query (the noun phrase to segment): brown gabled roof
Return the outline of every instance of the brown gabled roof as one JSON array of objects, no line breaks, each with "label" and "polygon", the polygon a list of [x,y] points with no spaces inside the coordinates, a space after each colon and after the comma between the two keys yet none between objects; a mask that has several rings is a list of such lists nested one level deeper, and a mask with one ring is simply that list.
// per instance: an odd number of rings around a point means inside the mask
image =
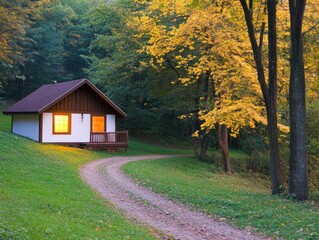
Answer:
[{"label": "brown gabled roof", "polygon": [[3,112],[4,114],[25,113],[42,113],[48,109],[56,103],[85,84],[86,84],[108,104],[122,117],[125,118],[126,114],[115,104],[108,98],[96,87],[87,79],[77,79],[79,80],[67,81],[69,82],[56,83],[44,85],[27,96],[7,109]]}]

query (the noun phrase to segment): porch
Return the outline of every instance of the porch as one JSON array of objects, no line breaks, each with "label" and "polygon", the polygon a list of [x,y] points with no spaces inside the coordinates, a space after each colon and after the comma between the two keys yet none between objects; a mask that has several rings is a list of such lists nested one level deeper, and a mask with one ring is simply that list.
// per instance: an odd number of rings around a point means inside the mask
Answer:
[{"label": "porch", "polygon": [[90,141],[89,143],[85,143],[86,147],[94,149],[109,149],[125,148],[125,151],[128,146],[128,131],[120,131],[118,132],[91,132],[90,137]]}]

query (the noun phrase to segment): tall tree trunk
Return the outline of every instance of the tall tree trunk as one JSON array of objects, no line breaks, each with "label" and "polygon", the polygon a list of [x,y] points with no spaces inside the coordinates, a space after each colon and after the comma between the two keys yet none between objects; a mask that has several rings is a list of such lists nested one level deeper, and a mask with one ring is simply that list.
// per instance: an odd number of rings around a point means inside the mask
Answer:
[{"label": "tall tree trunk", "polygon": [[306,0],[289,0],[291,30],[290,71],[289,101],[290,117],[290,163],[289,186],[289,193],[294,194],[297,200],[304,200],[308,198],[309,193],[308,186],[307,163],[306,134],[306,116],[305,93],[305,77],[304,73],[303,50],[302,24],[306,2]]},{"label": "tall tree trunk", "polygon": [[200,146],[201,148],[200,155],[199,157],[201,161],[206,161],[207,145],[206,139],[206,135],[204,135],[200,141]]},{"label": "tall tree trunk", "polygon": [[[193,145],[194,149],[194,153],[197,158],[202,161],[204,156],[205,154],[206,156],[205,150],[206,152],[206,148],[203,149],[202,147],[203,147],[202,141],[204,136],[202,130],[200,129],[200,125],[201,125],[198,113],[199,110],[198,109],[195,113],[196,118],[195,121],[195,128],[197,132],[198,130],[198,137],[195,137],[194,140]],[[199,102],[196,103],[199,105]],[[200,148],[199,152],[198,149],[198,148]],[[199,101],[198,99],[195,101]]]},{"label": "tall tree trunk", "polygon": [[272,0],[268,0],[267,4],[268,16],[268,41],[269,45],[268,56],[269,64],[268,62],[269,73],[269,86],[268,84],[269,100],[267,113],[268,127],[269,140],[270,158],[270,173],[272,181],[272,193],[277,194],[283,191],[282,171],[281,169],[279,155],[280,157],[280,152],[278,138],[277,115],[277,94],[278,90],[277,83],[277,32],[276,25],[277,15],[276,13],[277,1]]},{"label": "tall tree trunk", "polygon": [[[199,119],[199,136],[201,137],[200,144],[201,149],[200,153],[200,157],[199,157],[201,161],[206,161],[207,159],[207,154],[206,156],[207,150],[207,136],[206,131],[201,129],[201,123]],[[204,75],[203,76],[203,81],[204,87],[203,85],[204,103],[206,103],[208,99],[209,84],[210,72],[211,71],[206,71]],[[199,106],[199,99],[198,101],[198,107]],[[200,84],[200,81],[198,81],[198,84]],[[200,107],[197,108],[200,110]]]},{"label": "tall tree trunk", "polygon": [[[271,183],[271,190],[272,194],[277,194],[281,192],[283,184],[282,179],[282,175],[280,165],[279,145],[278,141],[277,118],[277,85],[276,64],[277,60],[276,55],[276,42],[273,41],[276,36],[276,19],[270,23],[272,26],[268,28],[272,35],[269,40],[271,45],[268,53],[273,57],[268,61],[272,61],[269,66],[272,68],[269,72],[269,86],[267,86],[262,58],[262,42],[265,25],[265,23],[262,24],[260,34],[259,45],[258,45],[255,33],[255,29],[253,23],[253,0],[249,0],[249,7],[247,4],[246,0],[240,0],[244,14],[249,37],[251,44],[256,65],[258,79],[262,92],[264,100],[266,106],[268,126],[269,145],[270,153],[270,160],[269,164],[271,173],[270,175]],[[276,11],[276,1],[268,0],[267,7],[270,3],[270,10],[273,18],[277,16],[272,14]]]},{"label": "tall tree trunk", "polygon": [[[201,125],[202,121],[199,118],[200,105],[200,101],[199,97],[197,97],[195,98],[196,108],[197,108],[195,114],[196,118],[195,123],[196,121],[196,129],[198,132],[198,136],[195,140],[194,138],[194,147],[196,156],[198,157],[200,161],[205,161],[206,159],[206,149],[207,151],[206,144],[206,133],[205,131],[201,129]],[[200,86],[200,82],[198,79],[197,84],[197,90],[199,93]],[[199,146],[200,147],[199,156],[197,149]]]},{"label": "tall tree trunk", "polygon": [[198,139],[197,138],[193,138],[193,144],[194,154],[196,158],[199,158],[198,149]]},{"label": "tall tree trunk", "polygon": [[223,124],[218,124],[218,132],[217,130],[219,148],[221,152],[224,165],[224,170],[226,173],[230,173],[231,171],[231,165],[229,157],[228,137],[228,133],[227,126]]}]

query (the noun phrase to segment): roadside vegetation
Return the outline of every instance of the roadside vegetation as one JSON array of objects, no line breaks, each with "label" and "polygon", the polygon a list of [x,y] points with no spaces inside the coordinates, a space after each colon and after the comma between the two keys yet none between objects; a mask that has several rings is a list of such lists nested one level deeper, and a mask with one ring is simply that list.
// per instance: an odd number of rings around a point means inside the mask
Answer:
[{"label": "roadside vegetation", "polygon": [[269,193],[269,179],[262,175],[252,173],[228,175],[224,173],[214,165],[201,162],[192,157],[183,157],[152,161],[139,161],[129,163],[123,167],[124,171],[135,179],[141,184],[178,202],[184,203],[188,205],[220,220],[230,223],[239,227],[252,230],[267,236],[272,236],[279,239],[319,239],[319,210],[315,200],[316,194],[312,196],[313,200],[301,203],[293,201],[286,196],[271,196]]}]

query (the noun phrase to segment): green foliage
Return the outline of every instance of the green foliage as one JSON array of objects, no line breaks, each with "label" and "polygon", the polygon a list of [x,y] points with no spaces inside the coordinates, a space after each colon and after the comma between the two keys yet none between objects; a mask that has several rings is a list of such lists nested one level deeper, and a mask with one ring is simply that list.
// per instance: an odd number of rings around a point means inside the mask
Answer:
[{"label": "green foliage", "polygon": [[[91,62],[91,66],[88,70],[89,76],[92,81],[101,85],[114,86],[114,84],[116,89],[117,84],[125,82],[129,80],[137,82],[138,80],[139,72],[142,70],[139,65],[139,57],[136,53],[137,48],[137,44],[130,39],[130,36],[134,34],[131,30],[127,28],[125,22],[128,17],[129,19],[130,9],[133,5],[128,1],[119,1],[121,2],[110,4],[102,3],[91,9],[91,10],[87,16],[88,25],[93,29],[95,36],[90,46],[91,56],[87,56],[87,60]],[[136,78],[131,80],[136,73],[137,74]]]},{"label": "green foliage", "polygon": [[[141,41],[136,38],[137,31],[128,26],[132,17],[132,13],[141,7],[132,1],[122,0],[109,4],[102,3],[91,9],[87,16],[87,20],[95,36],[90,46],[91,54],[84,58],[91,64],[87,69],[88,77],[108,96],[120,106],[129,115],[124,127],[129,130],[134,135],[153,136],[157,139],[162,137],[163,135],[168,136],[180,137],[182,129],[190,127],[189,121],[182,121],[178,119],[178,116],[186,113],[193,112],[195,107],[194,97],[196,94],[195,87],[187,89],[180,84],[172,85],[171,82],[177,79],[176,72],[168,66],[164,69],[155,69],[148,64],[150,57],[144,53],[139,52]],[[188,131],[188,138],[193,132]]]},{"label": "green foliage", "polygon": [[309,188],[314,191],[319,191],[319,134],[318,136],[319,128],[319,102],[317,99],[313,99],[313,100],[308,102],[307,105],[307,137],[308,157],[307,155],[308,161],[309,186]]},{"label": "green foliage", "polygon": [[0,62],[6,62],[11,64],[16,63],[23,60],[23,55],[21,45],[21,41],[24,41],[25,33],[29,25],[28,15],[30,12],[28,8],[32,7],[30,3],[30,5],[24,0],[16,0],[8,1],[0,0],[0,37],[0,50],[1,48],[0,57]]},{"label": "green foliage", "polygon": [[277,238],[286,239],[317,239],[319,230],[318,208],[312,206],[311,202],[301,203],[294,202],[286,199],[269,195],[269,180],[256,174],[242,175],[235,174],[231,175],[220,173],[213,173],[210,164],[199,162],[193,158],[187,158],[183,158],[159,160],[160,161],[142,161],[129,163],[123,167],[124,171],[132,176],[142,184],[177,201],[185,203],[210,215],[220,218],[226,218],[226,221],[234,224],[242,228],[248,227],[253,230],[263,234]]},{"label": "green foliage", "polygon": [[318,136],[319,128],[319,102],[316,98],[312,101],[308,102],[307,107],[307,125],[308,157],[308,164],[309,184],[309,188],[312,190],[319,190],[319,134]]},{"label": "green foliage", "polygon": [[[93,3],[91,0],[80,0],[76,1],[64,0],[60,0],[50,1],[42,0],[30,2],[30,11],[25,11],[21,14],[21,18],[25,19],[23,31],[23,38],[17,34],[19,48],[15,48],[14,56],[18,56],[23,58],[14,62],[10,61],[5,62],[0,58],[0,72],[2,76],[0,79],[0,86],[2,81],[4,96],[16,99],[23,97],[40,86],[44,84],[52,82],[53,80],[62,81],[78,78],[82,78],[86,76],[82,69],[87,66],[87,62],[79,56],[87,54],[89,45],[92,39],[90,29],[86,27],[84,20],[84,15],[89,10]],[[18,21],[15,21],[16,28],[19,29]],[[14,42],[13,36],[10,42]],[[3,36],[0,31],[1,38]]]},{"label": "green foliage", "polygon": [[93,37],[91,31],[91,29],[87,27],[83,19],[76,19],[73,25],[68,28],[65,38],[64,43],[63,65],[66,72],[69,78],[76,79],[87,77],[87,74],[83,71],[88,65],[87,61],[81,56],[88,54],[88,48]]},{"label": "green foliage", "polygon": [[28,41],[25,35],[30,23],[29,15],[34,9],[32,5],[29,1],[21,0],[16,0],[8,1],[0,0],[0,50],[0,94],[4,91],[5,84],[21,72],[16,65],[21,65],[26,61],[26,57],[23,51],[23,47]]},{"label": "green foliage", "polygon": [[26,78],[26,83],[28,88],[28,92],[37,88],[46,83],[50,83],[54,80],[60,81],[64,79],[65,70],[63,66],[64,43],[66,31],[71,24],[72,19],[76,17],[72,9],[61,4],[52,3],[47,5],[43,6],[40,13],[41,15],[39,19],[33,24],[32,28],[29,29],[28,34],[33,41],[33,43],[28,50],[30,52],[30,56],[29,60],[26,64],[24,74]]},{"label": "green foliage", "polygon": [[88,63],[84,57],[89,54],[89,46],[94,38],[91,27],[87,23],[88,19],[86,17],[91,8],[95,5],[95,1],[87,0],[60,0],[64,6],[69,6],[73,10],[75,14],[75,18],[72,19],[72,24],[68,26],[65,32],[64,40],[64,44],[63,65],[67,75],[73,79],[77,79],[87,77],[87,75],[83,70],[88,67]]},{"label": "green foliage", "polygon": [[310,190],[315,191],[319,191],[319,159],[318,155],[309,154],[307,159],[308,161],[308,168],[309,182],[309,186]]},{"label": "green foliage", "polygon": [[267,134],[264,130],[262,133],[258,131],[265,129],[261,126],[258,127],[260,128],[252,129],[244,129],[247,131],[245,131],[241,134],[240,147],[247,155],[248,158],[245,164],[243,164],[247,166],[242,166],[242,168],[246,168],[245,167],[251,171],[257,172],[269,175],[269,158],[267,148],[266,138],[263,136]]},{"label": "green foliage", "polygon": [[307,130],[308,148],[308,152],[312,153],[313,154],[319,155],[319,134],[318,136],[319,130],[319,100],[315,100],[307,103]]},{"label": "green foliage", "polygon": [[98,2],[100,1],[98,0],[61,0],[61,2],[63,6],[67,6],[71,8],[76,14],[76,15],[80,17],[81,15],[85,15],[92,6]]}]

